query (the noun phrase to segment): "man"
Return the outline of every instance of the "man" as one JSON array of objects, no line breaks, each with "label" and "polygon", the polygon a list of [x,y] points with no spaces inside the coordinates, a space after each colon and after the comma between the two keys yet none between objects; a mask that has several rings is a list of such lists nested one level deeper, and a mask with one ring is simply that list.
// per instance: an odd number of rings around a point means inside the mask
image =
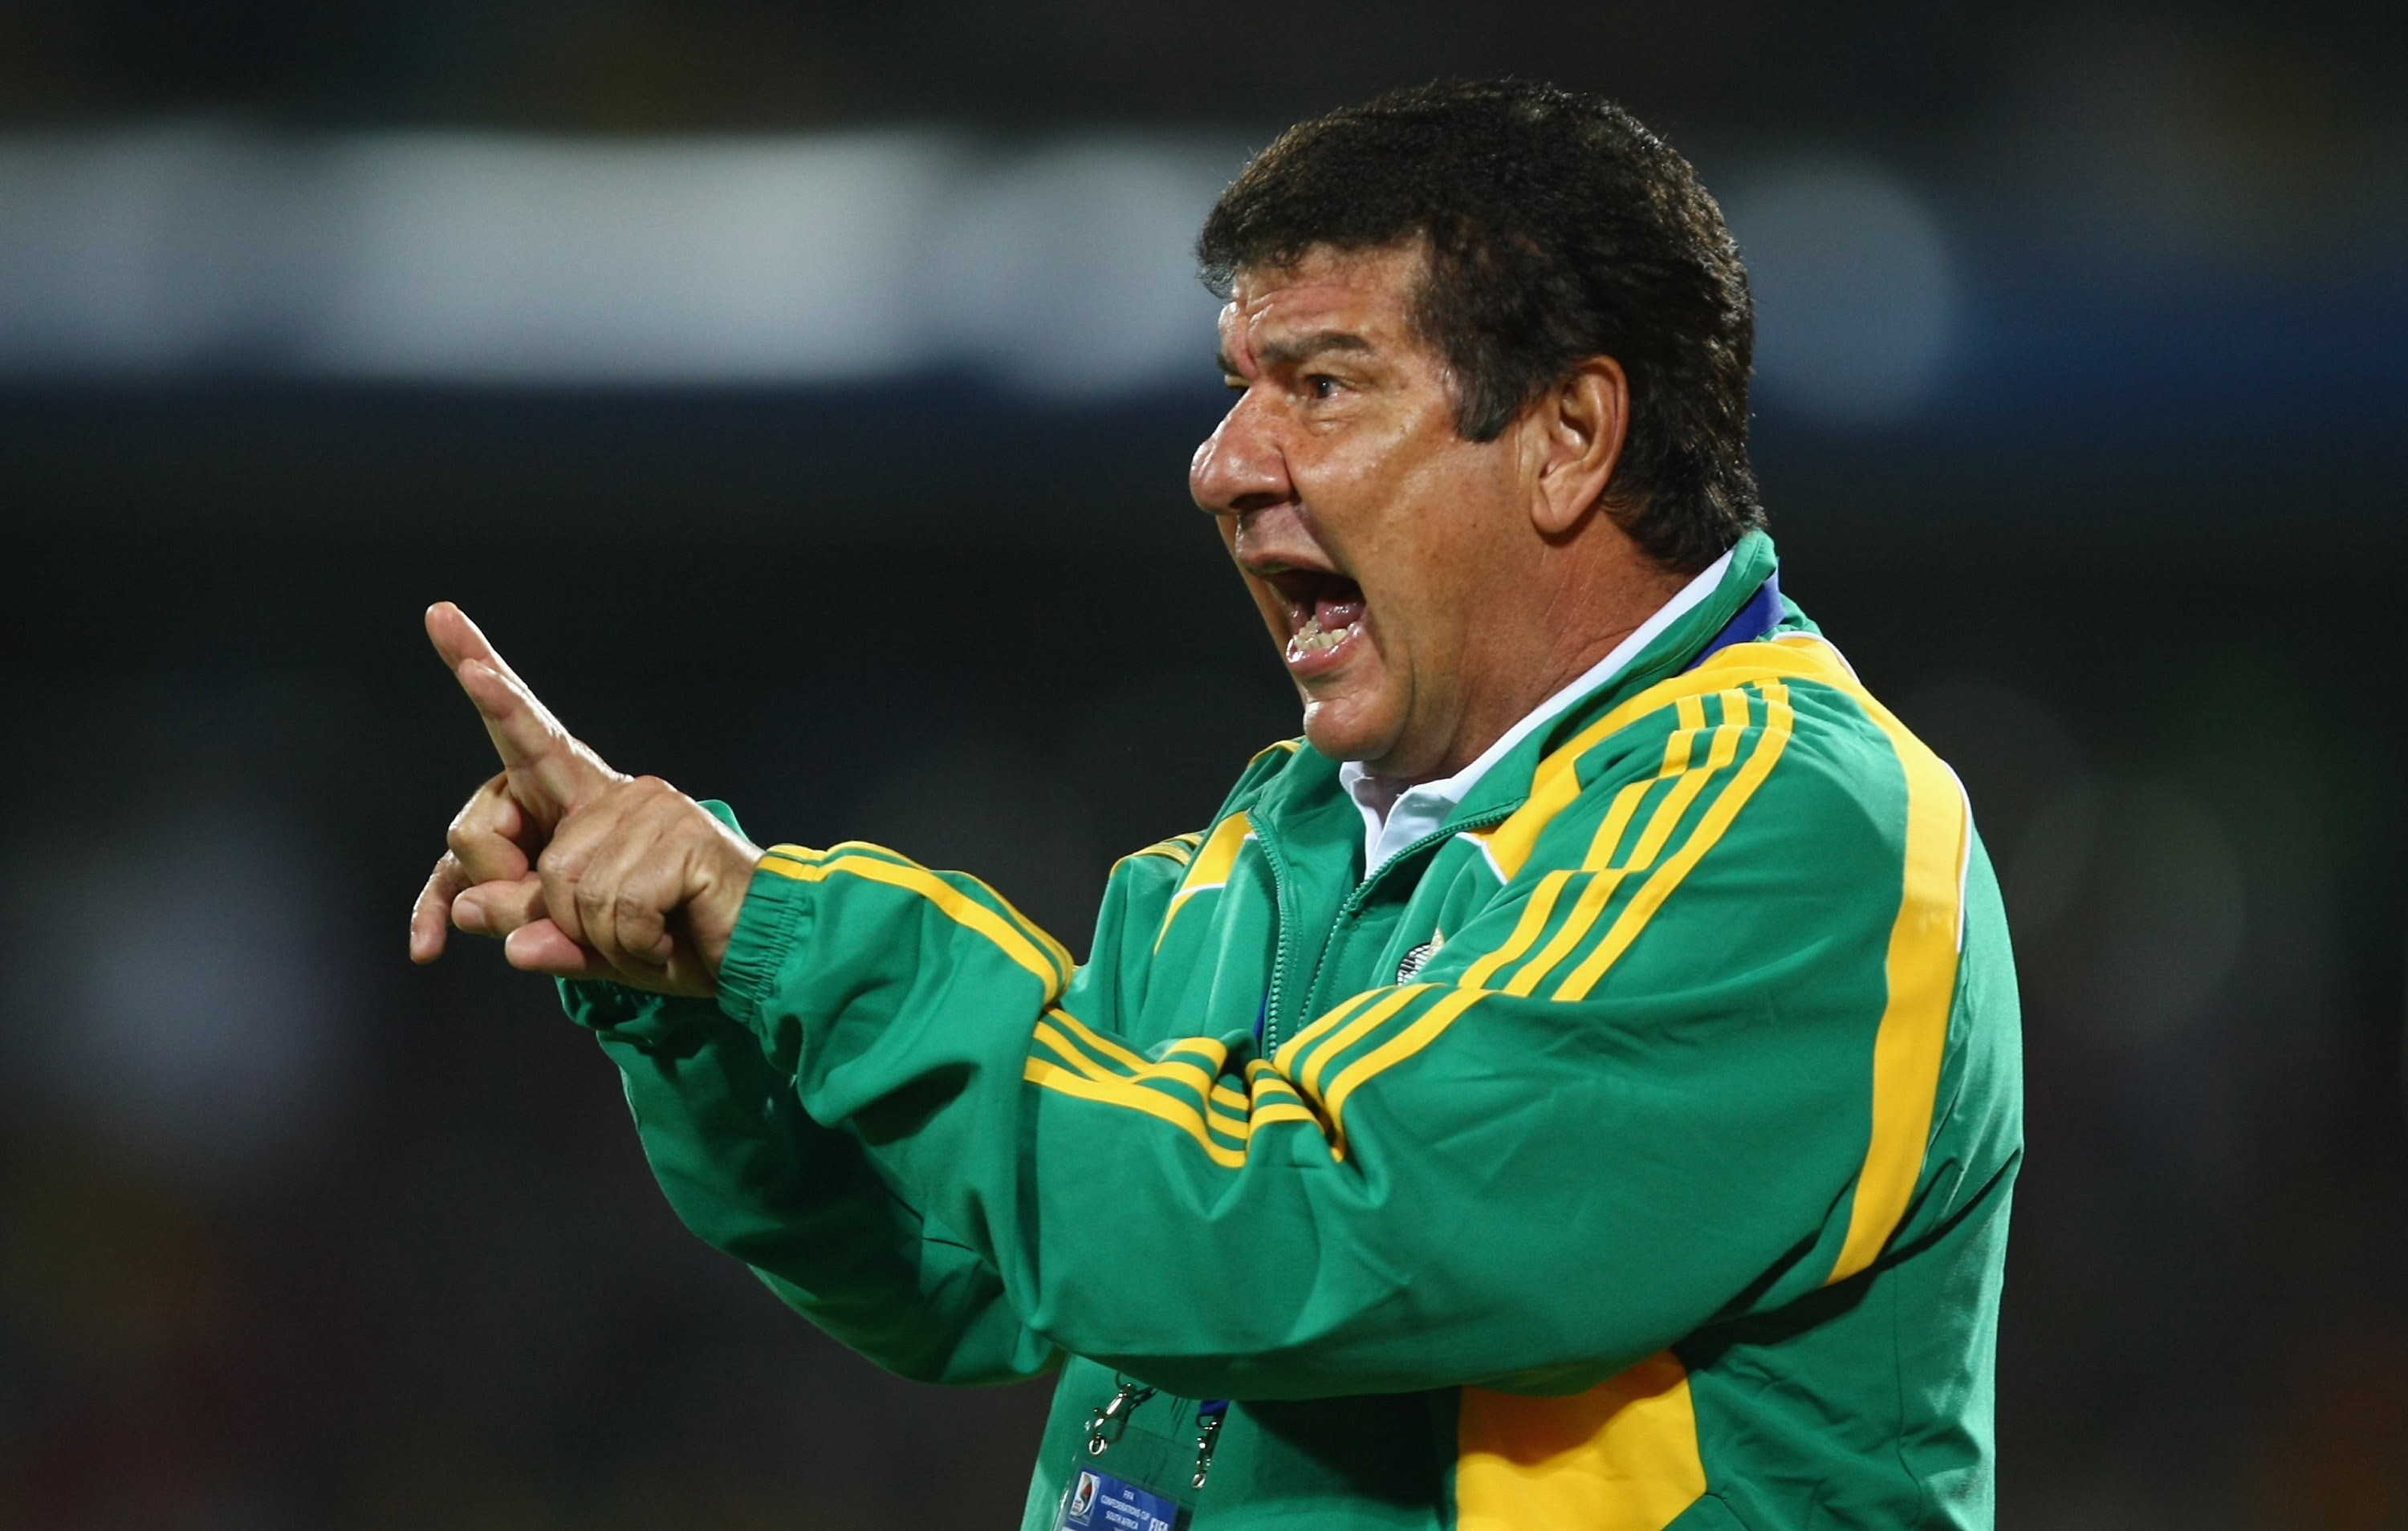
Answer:
[{"label": "man", "polygon": [[562,730],[454,608],[430,611],[429,632],[486,719],[506,767],[466,808],[412,922],[421,961],[456,926],[502,937],[516,966],[562,975],[568,1007],[620,1065],[646,1150],[679,1214],[828,1331],[906,1376],[965,1383],[1061,1372],[1025,1524],[1646,1527],[1988,1525],[1994,1325],[2021,1124],[2015,999],[2000,898],[1958,786],[1779,594],[1743,443],[1752,319],[1736,250],[1686,163],[1609,104],[1518,83],[1415,90],[1291,129],[1225,193],[1202,233],[1234,405],[1191,470],[1303,698],[1305,736],[1258,755],[1212,823],[1119,863],[1084,966],[984,885],[865,844],[762,849],[661,781],[619,776]]}]

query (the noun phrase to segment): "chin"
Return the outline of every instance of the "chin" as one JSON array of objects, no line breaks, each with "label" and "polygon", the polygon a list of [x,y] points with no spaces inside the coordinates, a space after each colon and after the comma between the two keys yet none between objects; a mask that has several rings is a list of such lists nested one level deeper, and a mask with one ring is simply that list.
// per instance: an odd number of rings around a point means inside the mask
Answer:
[{"label": "chin", "polygon": [[1377,715],[1385,709],[1364,706],[1364,699],[1353,697],[1307,699],[1304,715],[1304,733],[1315,751],[1334,760],[1373,763],[1386,756],[1395,748],[1397,730],[1392,720]]}]

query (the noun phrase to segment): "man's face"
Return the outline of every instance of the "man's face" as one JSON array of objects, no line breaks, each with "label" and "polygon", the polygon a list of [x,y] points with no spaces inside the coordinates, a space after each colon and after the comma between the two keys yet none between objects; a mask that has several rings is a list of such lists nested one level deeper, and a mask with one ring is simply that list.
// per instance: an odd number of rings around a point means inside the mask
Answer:
[{"label": "man's face", "polygon": [[1517,428],[1486,444],[1458,435],[1444,358],[1412,333],[1408,308],[1426,264],[1418,245],[1356,253],[1316,250],[1293,267],[1242,271],[1220,320],[1223,362],[1238,401],[1194,457],[1190,485],[1197,504],[1213,514],[1303,697],[1307,736],[1325,755],[1365,762],[1376,776],[1424,780],[1461,767],[1484,742],[1466,739],[1467,694],[1485,662],[1480,611],[1515,589],[1515,551],[1529,539]]}]

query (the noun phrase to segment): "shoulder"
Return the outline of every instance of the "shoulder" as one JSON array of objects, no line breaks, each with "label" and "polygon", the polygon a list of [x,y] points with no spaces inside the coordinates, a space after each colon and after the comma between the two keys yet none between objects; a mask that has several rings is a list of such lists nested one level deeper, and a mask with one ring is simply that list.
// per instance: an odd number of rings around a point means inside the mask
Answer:
[{"label": "shoulder", "polygon": [[1103,930],[1129,921],[1141,925],[1159,924],[1182,886],[1208,837],[1204,832],[1191,832],[1166,838],[1121,857],[1110,869],[1099,923],[1099,941]]},{"label": "shoulder", "polygon": [[1770,641],[1733,646],[1696,669],[1648,688],[1573,734],[1538,762],[1528,799],[1489,837],[1492,858],[1508,877],[1567,866],[1593,869],[1650,865],[1677,847],[1693,855],[1777,847],[1798,856],[1868,856],[1894,866],[1911,836],[1944,838],[1955,861],[1969,833],[1962,794],[1947,766],[1870,694],[1832,645],[1811,634],[1788,633]]},{"label": "shoulder", "polygon": [[1161,881],[1176,886],[1200,858],[1214,859],[1220,848],[1217,842],[1252,827],[1243,808],[1283,774],[1303,749],[1304,739],[1281,739],[1254,753],[1206,829],[1174,836],[1125,854],[1113,864],[1111,875],[1115,881],[1125,876],[1145,882]]},{"label": "shoulder", "polygon": [[1255,752],[1235,784],[1216,819],[1225,816],[1242,801],[1284,776],[1302,759],[1313,758],[1303,737],[1277,740]]},{"label": "shoulder", "polygon": [[1200,868],[1225,870],[1240,841],[1252,830],[1252,822],[1244,808],[1282,777],[1303,751],[1303,739],[1278,740],[1254,755],[1212,819],[1209,829],[1174,836],[1126,854],[1112,866],[1111,880],[1176,888]]},{"label": "shoulder", "polygon": [[1133,862],[1151,860],[1168,864],[1169,868],[1184,868],[1192,860],[1204,837],[1202,832],[1190,832],[1169,837],[1129,853],[1115,864],[1115,870]]}]

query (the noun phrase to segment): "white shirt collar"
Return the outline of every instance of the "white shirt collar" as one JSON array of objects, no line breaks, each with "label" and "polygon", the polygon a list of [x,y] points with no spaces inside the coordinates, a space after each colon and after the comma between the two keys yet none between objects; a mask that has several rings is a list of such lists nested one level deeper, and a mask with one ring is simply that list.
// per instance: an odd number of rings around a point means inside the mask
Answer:
[{"label": "white shirt collar", "polygon": [[1366,876],[1399,852],[1437,831],[1485,774],[1518,744],[1581,698],[1611,681],[1658,636],[1716,589],[1733,558],[1728,551],[1694,578],[1589,670],[1545,699],[1507,731],[1477,759],[1452,777],[1405,789],[1383,816],[1379,808],[1381,794],[1361,762],[1341,763],[1339,779],[1363,815],[1366,828]]}]

